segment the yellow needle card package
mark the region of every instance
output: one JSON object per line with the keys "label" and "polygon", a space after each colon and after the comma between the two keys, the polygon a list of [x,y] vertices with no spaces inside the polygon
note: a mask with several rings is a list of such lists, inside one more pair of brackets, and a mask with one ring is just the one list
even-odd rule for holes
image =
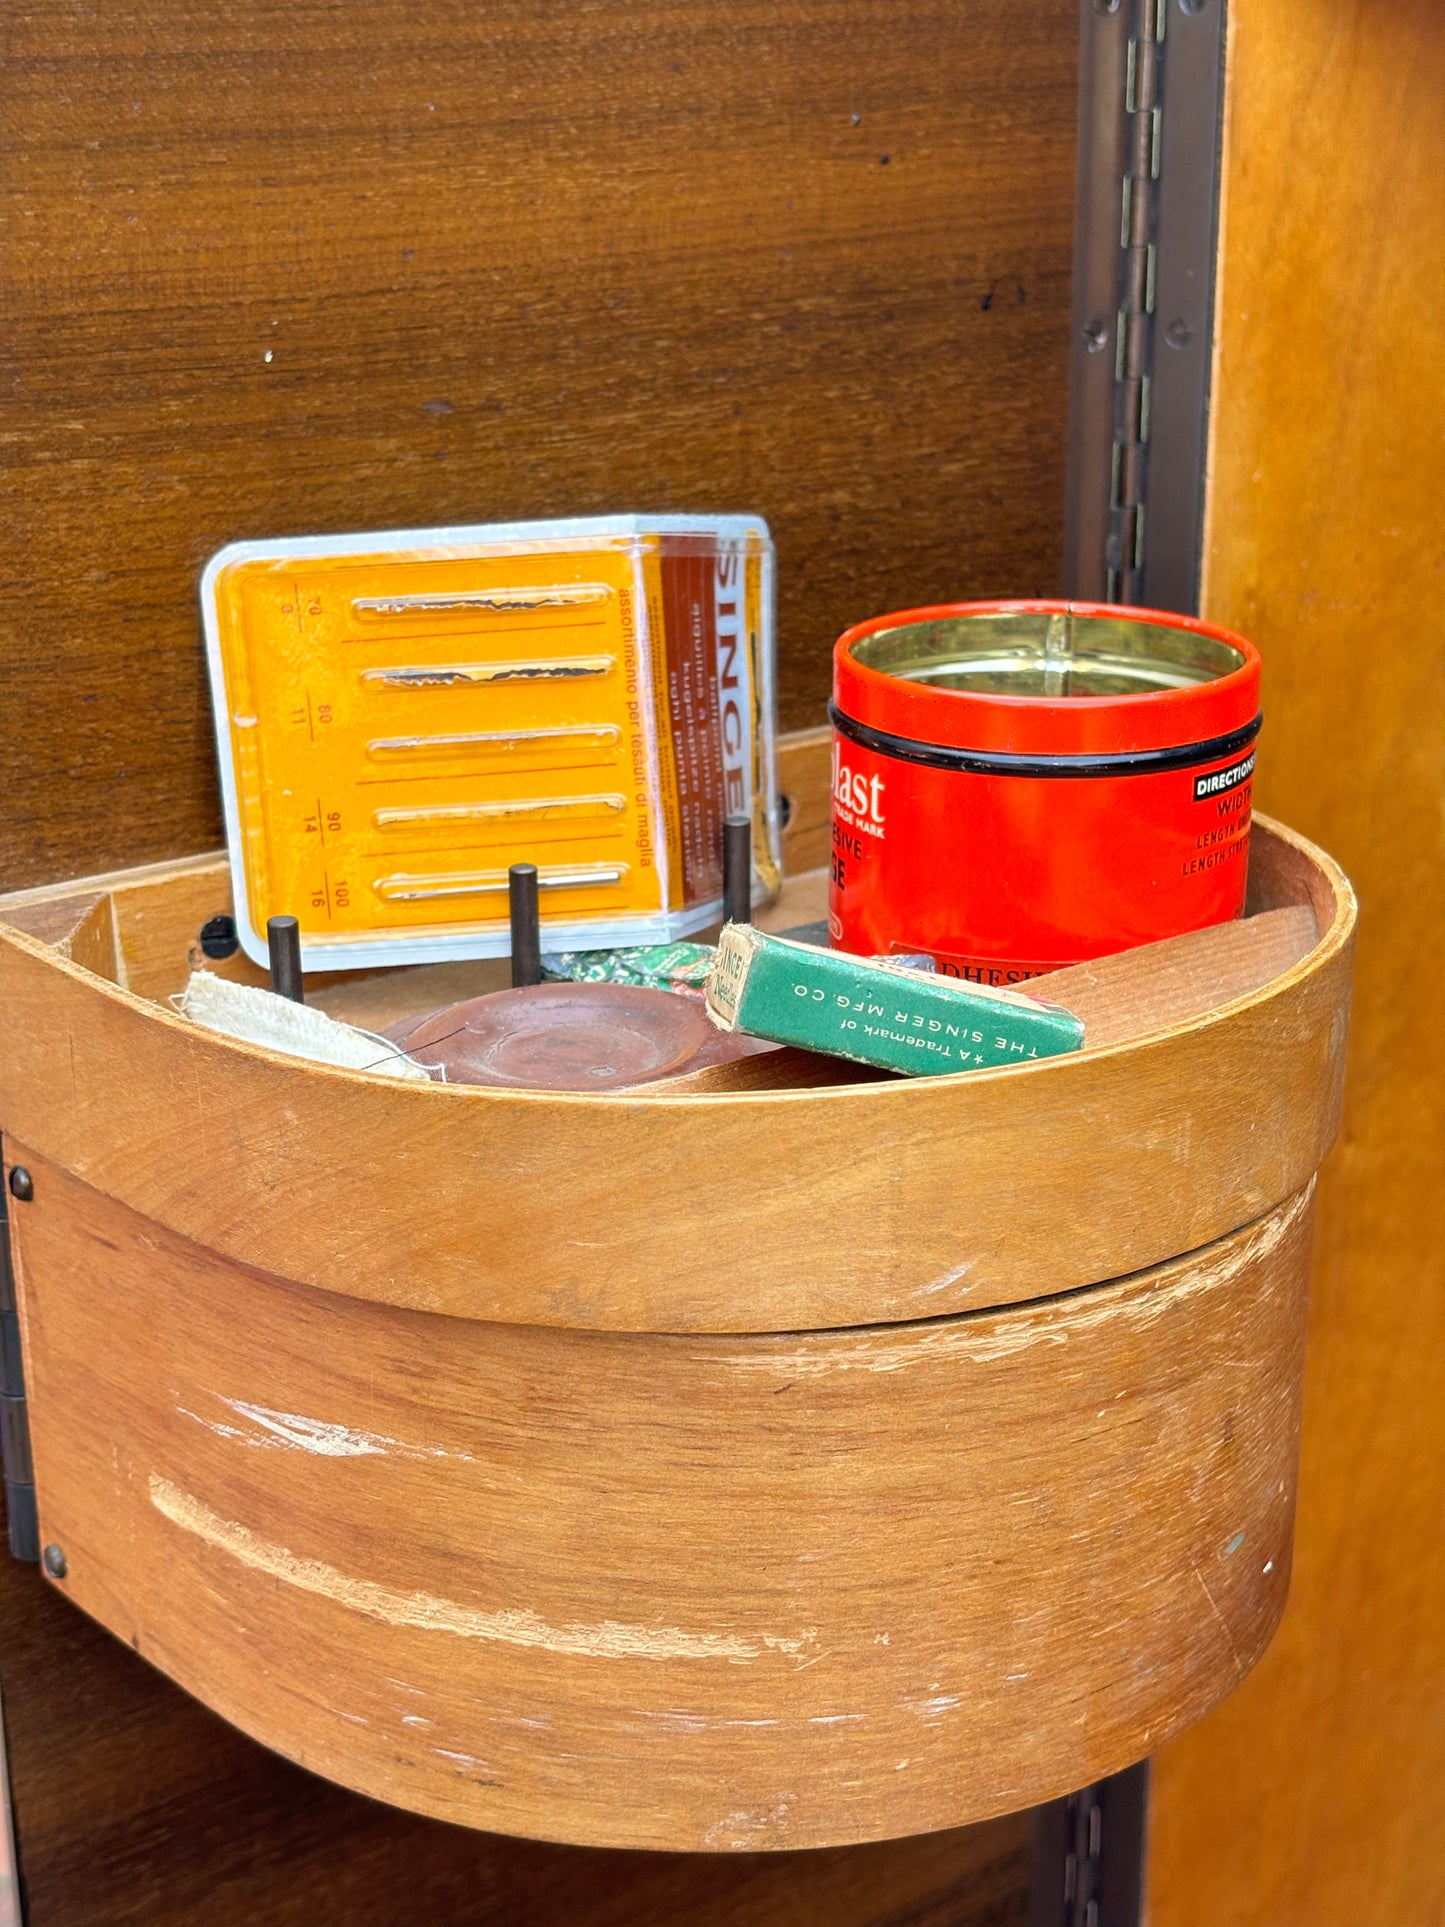
{"label": "yellow needle card package", "polygon": [[232,543],[204,571],[202,597],[239,936],[249,957],[265,962],[267,917],[289,913],[300,919],[304,967],[325,970],[503,954],[508,946],[507,868],[520,860],[538,865],[545,944],[553,950],[668,941],[703,928],[721,914],[722,818],[739,811],[752,817],[756,890],[768,895],[778,884],[773,734],[773,551],[766,524],[758,517],[617,517]]}

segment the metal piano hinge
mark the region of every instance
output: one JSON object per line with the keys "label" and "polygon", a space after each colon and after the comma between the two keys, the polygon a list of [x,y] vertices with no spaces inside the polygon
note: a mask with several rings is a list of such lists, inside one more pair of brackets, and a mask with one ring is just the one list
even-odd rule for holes
{"label": "metal piano hinge", "polygon": [[1155,209],[1160,137],[1159,70],[1167,0],[1135,0],[1136,18],[1126,49],[1124,171],[1121,185],[1120,268],[1115,337],[1115,416],[1110,479],[1110,507],[1105,600],[1135,604],[1142,599],[1146,465],[1149,428],[1152,317],[1154,309]]}
{"label": "metal piano hinge", "polygon": [[[14,1558],[37,1563],[40,1557],[38,1521],[9,1224],[10,1198],[27,1195],[28,1174],[17,1166],[0,1187],[0,1460],[3,1466],[9,1545]],[[23,1181],[18,1192],[15,1188],[17,1178]]]}
{"label": "metal piano hinge", "polygon": [[1212,327],[1213,270],[1221,113],[1224,0],[1083,0],[1065,589],[1080,598],[1193,610],[1197,605]]}
{"label": "metal piano hinge", "polygon": [[1097,1788],[1091,1787],[1070,1797],[1067,1803],[1068,1843],[1064,1867],[1064,1911],[1069,1927],[1100,1927],[1099,1873],[1102,1844],[1102,1811]]}
{"label": "metal piano hinge", "polygon": [[1030,1893],[1030,1927],[1137,1927],[1142,1903],[1143,1852],[1147,1789],[1147,1762],[1035,1810]]}

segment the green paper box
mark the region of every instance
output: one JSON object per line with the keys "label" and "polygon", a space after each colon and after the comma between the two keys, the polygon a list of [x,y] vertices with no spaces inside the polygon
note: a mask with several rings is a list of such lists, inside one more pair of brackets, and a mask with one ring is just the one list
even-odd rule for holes
{"label": "green paper box", "polygon": [[1014,992],[982,988],[956,980],[771,936],[745,924],[725,927],[705,991],[708,1014],[719,1027],[911,1075],[937,1075],[1027,1062],[1081,1048],[1084,1024],[1067,1010]]}

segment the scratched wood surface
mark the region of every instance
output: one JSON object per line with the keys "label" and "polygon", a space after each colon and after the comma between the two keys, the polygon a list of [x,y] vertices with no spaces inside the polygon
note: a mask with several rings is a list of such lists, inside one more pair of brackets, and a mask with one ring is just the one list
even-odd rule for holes
{"label": "scratched wood surface", "polygon": [[1360,887],[1363,934],[1341,1148],[1321,1178],[1321,1226],[1307,1382],[1298,1553],[1292,1602],[1269,1660],[1238,1697],[1157,1759],[1151,1825],[1153,1927],[1421,1927],[1445,1920],[1445,1538],[1444,1249],[1438,1215],[1445,1136],[1445,1039],[1434,988],[1445,929],[1440,882],[1441,787],[1445,768],[1444,453],[1439,400],[1445,341],[1441,264],[1445,257],[1445,11],[1433,0],[1230,0],[1232,54],[1205,611],[1257,640],[1266,661],[1269,736],[1257,794],[1337,852]]}
{"label": "scratched wood surface", "polygon": [[[0,1068],[0,1118],[16,1137],[147,1216],[237,1261],[363,1299],[514,1322],[628,1330],[788,1330],[934,1316],[1086,1285],[1208,1243],[1267,1211],[1309,1181],[1334,1137],[1342,1077],[1354,908],[1348,884],[1330,860],[1280,828],[1257,823],[1251,860],[1261,906],[1312,900],[1322,939],[1307,957],[1250,996],[1136,1042],[999,1072],[780,1092],[571,1096],[408,1084],[318,1067],[215,1035],[86,971],[0,919],[0,993],[10,1024]],[[1039,1145],[1048,1145],[1050,1184],[1037,1184]],[[190,925],[176,928],[171,953],[181,958]]]}
{"label": "scratched wood surface", "polygon": [[283,1760],[230,1727],[56,1594],[36,1571],[0,1560],[0,1650],[8,1753],[25,1882],[27,1927],[371,1927],[689,1927],[1023,1927],[1026,1912],[1026,1816],[911,1839],[787,1855],[744,1853],[726,1858],[596,1850],[524,1841],[448,1825],[365,1799]]}
{"label": "scratched wood surface", "polygon": [[1312,1185],[1231,1238],[1153,1271],[1059,1299],[919,1325],[771,1336],[669,1337],[506,1326],[378,1306],[247,1272],[133,1214],[7,1139],[32,1174],[35,1197],[12,1214],[43,1541],[65,1549],[67,1594],[209,1706],[290,1758],[369,1795],[490,1830],[597,1845],[713,1851],[815,1847],[922,1832],[1005,1813],[1122,1768],[1234,1687],[1266,1645],[1287,1593]]}
{"label": "scratched wood surface", "polygon": [[1077,71],[1075,0],[828,0],[660,0],[540,9],[526,0],[259,4],[197,9],[178,0],[35,0],[4,15],[0,288],[7,377],[0,387],[0,708],[26,722],[0,736],[0,887],[16,887],[213,847],[221,834],[194,596],[203,560],[230,538],[633,509],[757,509],[773,524],[781,563],[781,714],[789,726],[822,721],[829,646],[846,623],[888,608],[987,593],[1053,593],[1060,569]]}

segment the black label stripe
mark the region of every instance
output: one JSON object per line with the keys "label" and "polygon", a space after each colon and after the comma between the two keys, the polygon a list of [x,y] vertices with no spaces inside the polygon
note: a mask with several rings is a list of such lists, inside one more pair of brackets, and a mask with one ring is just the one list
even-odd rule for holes
{"label": "black label stripe", "polygon": [[1249,723],[1232,732],[1206,741],[1154,750],[1085,755],[1032,756],[1001,752],[980,752],[943,745],[931,745],[888,734],[852,720],[830,702],[828,714],[839,735],[875,753],[924,766],[981,774],[1042,778],[1071,778],[1160,773],[1194,767],[1232,755],[1253,743],[1262,725],[1262,711]]}

